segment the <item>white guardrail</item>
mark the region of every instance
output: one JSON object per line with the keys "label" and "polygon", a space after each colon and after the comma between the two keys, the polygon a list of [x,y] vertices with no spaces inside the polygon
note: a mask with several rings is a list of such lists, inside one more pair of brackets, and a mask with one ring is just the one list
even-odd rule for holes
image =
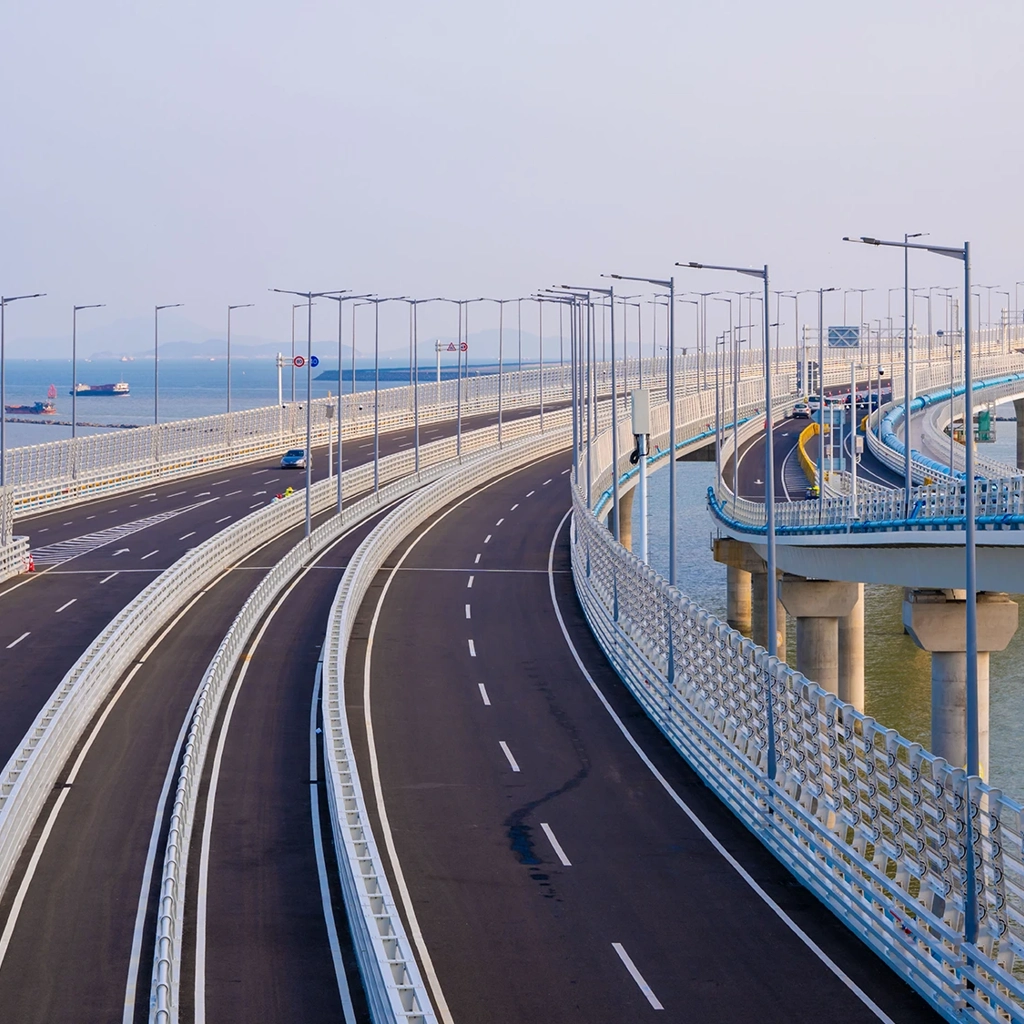
{"label": "white guardrail", "polygon": [[325,647],[322,702],[327,789],[343,891],[373,1024],[434,1024],[436,1017],[390,888],[384,864],[373,835],[355,759],[347,717],[344,688],[347,649],[358,610],[382,565],[401,540],[445,505],[474,486],[535,459],[564,449],[571,443],[567,412],[556,428],[503,449],[498,455],[483,455],[418,492],[391,513],[363,541],[347,567],[329,616]]}
{"label": "white guardrail", "polygon": [[[67,672],[0,773],[0,899],[7,890],[15,867],[45,802],[89,722],[118,680],[178,609],[215,578],[262,543],[299,524],[304,516],[304,501],[296,497],[271,504],[234,523],[187,553],[158,577],[117,614]],[[414,454],[410,449],[381,459],[381,480],[385,483],[412,473]],[[444,438],[421,448],[421,469],[454,458],[456,438]],[[348,493],[364,491],[372,487],[373,465],[366,464],[344,472],[344,482]],[[314,485],[311,497],[315,513],[330,508],[336,497],[336,480],[326,479]],[[463,450],[494,447],[498,435],[494,425],[463,436]],[[507,424],[502,436],[510,442],[536,429],[532,417]],[[552,418],[552,427],[559,422],[557,413]]]}
{"label": "white guardrail", "polygon": [[[1024,811],[1021,806],[821,689],[693,602],[619,544],[587,506],[584,494],[573,486],[572,566],[577,592],[590,626],[616,671],[655,724],[717,794],[791,873],[950,1021],[999,1022],[1024,1020]],[[978,944],[969,946],[963,938],[967,856],[977,864]],[[776,778],[766,777],[768,699],[770,694],[778,756]],[[972,849],[966,843],[968,809],[971,816]]]}

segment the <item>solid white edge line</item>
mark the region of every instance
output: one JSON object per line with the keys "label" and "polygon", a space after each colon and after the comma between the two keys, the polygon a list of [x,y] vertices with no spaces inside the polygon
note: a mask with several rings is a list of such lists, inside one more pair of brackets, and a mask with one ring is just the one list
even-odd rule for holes
{"label": "solid white edge line", "polygon": [[341,999],[345,1024],[356,1024],[356,1016],[341,951],[339,937],[331,897],[320,818],[318,776],[317,718],[322,681],[323,655],[317,665],[310,717],[310,794],[311,816],[316,863],[324,916],[338,988]]}
{"label": "solid white edge line", "polygon": [[558,536],[572,513],[571,507],[561,519],[555,530],[549,550],[548,567],[549,592],[554,611],[566,643],[581,673],[623,736],[668,795],[687,816],[713,847],[729,864],[743,880],[809,950],[884,1024],[896,1023],[805,933],[767,893],[713,834],[664,777],[637,742],[602,692],[585,666],[569,634],[555,594],[553,565],[554,551]]}
{"label": "solid white edge line", "polygon": [[571,862],[566,855],[561,845],[555,836],[549,824],[550,823],[542,822],[541,827],[548,839],[556,855],[564,867],[571,866]]}
{"label": "solid white edge line", "polygon": [[520,768],[506,741],[499,741],[499,745],[507,760],[513,772],[518,773],[520,772]]}
{"label": "solid white edge line", "polygon": [[418,543],[439,523],[458,508],[482,492],[523,470],[553,457],[549,455],[521,466],[489,481],[467,494],[433,519],[408,546],[389,573],[378,597],[368,632],[364,657],[363,675],[364,723],[366,733],[367,755],[371,771],[371,778],[381,831],[410,936],[435,1003],[435,1011],[444,1024],[455,1024],[451,1014],[423,936],[396,848],[386,809],[373,729],[371,699],[372,653],[376,629],[384,602],[397,573]]}
{"label": "solid white edge line", "polygon": [[621,943],[613,942],[612,947],[641,991],[654,1010],[663,1010],[664,1008],[643,976],[637,968]]}
{"label": "solid white edge line", "polygon": [[217,792],[224,751],[237,699],[253,658],[265,634],[276,615],[295,588],[313,568],[320,561],[352,533],[391,507],[387,506],[351,526],[321,551],[293,577],[290,583],[279,595],[241,659],[241,666],[232,688],[221,725],[208,782],[196,887],[197,899],[195,926],[193,1024],[205,1024],[205,975],[207,900],[210,851]]}
{"label": "solid white edge line", "polygon": [[484,706],[491,706],[491,702],[488,695],[484,684],[479,682],[478,687]]}

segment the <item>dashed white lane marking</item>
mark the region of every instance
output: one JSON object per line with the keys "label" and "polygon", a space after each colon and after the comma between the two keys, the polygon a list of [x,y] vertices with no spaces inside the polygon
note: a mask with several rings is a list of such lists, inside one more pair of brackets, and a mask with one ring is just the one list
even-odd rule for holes
{"label": "dashed white lane marking", "polygon": [[73,525],[73,521],[70,521],[63,523],[62,526],[68,526]]}
{"label": "dashed white lane marking", "polygon": [[138,506],[138,503],[134,503],[129,505],[129,508],[134,508]]}
{"label": "dashed white lane marking", "polygon": [[142,556],[140,560],[145,560],[159,552],[159,549],[155,549],[144,556]]}
{"label": "dashed white lane marking", "polygon": [[210,486],[219,486],[230,482],[230,479],[227,479],[215,482]]}
{"label": "dashed white lane marking", "polygon": [[568,474],[571,470],[571,467],[562,471],[560,475],[564,475]]}
{"label": "dashed white lane marking", "polygon": [[179,541],[182,541],[186,539],[195,535],[196,531],[191,531],[179,538]]}
{"label": "dashed white lane marking", "polygon": [[474,564],[479,564],[481,556],[481,554],[477,553],[475,557]]}
{"label": "dashed white lane marking", "polygon": [[255,493],[254,491],[253,496],[257,496],[269,493],[265,490],[261,490],[256,492]]}
{"label": "dashed white lane marking", "polygon": [[509,747],[506,741],[499,741],[499,744],[513,772],[518,773],[520,772],[520,768]]}
{"label": "dashed white lane marking", "polygon": [[272,483],[277,482],[281,479],[279,478],[268,478],[263,482],[268,484]]}
{"label": "dashed white lane marking", "polygon": [[118,572],[113,572],[99,581],[100,585],[105,583],[119,574]]}
{"label": "dashed white lane marking", "polygon": [[471,619],[471,606],[467,603],[465,606],[465,616],[467,620]]}
{"label": "dashed white lane marking", "polygon": [[637,985],[643,993],[652,1007],[658,1011],[664,1008],[623,947],[621,943],[613,942],[612,946],[615,951]]}
{"label": "dashed white lane marking", "polygon": [[115,514],[120,510],[116,509],[112,509],[111,511],[110,509],[108,514]]}
{"label": "dashed white lane marking", "polygon": [[501,525],[504,521],[504,516],[497,521],[495,525],[496,527]]}
{"label": "dashed white lane marking", "polygon": [[230,515],[229,515],[215,521],[215,525],[225,522],[232,518]]}
{"label": "dashed white lane marking", "polygon": [[527,498],[532,496],[536,493],[535,492],[534,490],[529,491],[526,496]]}
{"label": "dashed white lane marking", "polygon": [[260,506],[265,503],[261,502],[259,502],[249,506],[250,510],[260,507]]}
{"label": "dashed white lane marking", "polygon": [[474,575],[470,575],[468,579],[467,585],[467,589],[471,589],[473,587],[474,579],[475,579]]}
{"label": "dashed white lane marking", "polygon": [[11,649],[16,646],[26,638],[30,635],[30,630],[24,633],[11,643],[7,645],[6,649]]}
{"label": "dashed white lane marking", "polygon": [[372,445],[372,442],[371,442],[357,446],[361,449],[369,447],[373,446]]}
{"label": "dashed white lane marking", "polygon": [[563,866],[571,866],[571,862],[566,855],[561,845],[555,836],[549,824],[541,822],[541,827],[548,839],[556,855]]}
{"label": "dashed white lane marking", "polygon": [[171,498],[176,497],[184,494],[187,492],[184,490],[182,490],[169,495],[166,497]]}
{"label": "dashed white lane marking", "polygon": [[489,543],[490,540],[492,535],[489,534],[485,537],[484,542],[485,544]]}
{"label": "dashed white lane marking", "polygon": [[55,613],[60,613],[69,607],[77,601],[77,598],[72,598],[64,604],[55,610]]}
{"label": "dashed white lane marking", "polygon": [[194,496],[199,497],[208,496],[212,493],[209,491],[205,491],[207,492],[199,492]]}
{"label": "dashed white lane marking", "polygon": [[36,532],[40,533],[47,532],[49,531],[49,528],[43,528]]}
{"label": "dashed white lane marking", "polygon": [[269,471],[269,469],[265,468],[254,471],[251,475],[257,475]]}
{"label": "dashed white lane marking", "polygon": [[555,615],[568,648],[581,674],[624,738],[673,802],[677,805],[712,846],[753,891],[809,950],[884,1024],[896,1024],[784,911],[764,890],[685,802],[651,760],[613,708],[587,669],[571,638],[555,593],[553,564],[555,547],[558,537],[571,514],[571,508],[564,515],[556,528],[549,547],[548,562],[549,595]]}
{"label": "dashed white lane marking", "polygon": [[226,493],[225,497],[229,496],[233,496],[241,493],[241,489],[239,489],[234,491]]}
{"label": "dashed white lane marking", "polygon": [[488,695],[483,683],[479,683],[478,687],[484,706],[491,706],[491,702]]}
{"label": "dashed white lane marking", "polygon": [[471,638],[468,642],[469,653],[471,657],[476,657],[476,651],[474,642]]}
{"label": "dashed white lane marking", "polygon": [[519,503],[515,503],[512,507],[511,505],[510,511],[514,511],[519,507]]}
{"label": "dashed white lane marking", "polygon": [[552,482],[552,478],[550,478],[544,481],[542,486],[546,486]]}

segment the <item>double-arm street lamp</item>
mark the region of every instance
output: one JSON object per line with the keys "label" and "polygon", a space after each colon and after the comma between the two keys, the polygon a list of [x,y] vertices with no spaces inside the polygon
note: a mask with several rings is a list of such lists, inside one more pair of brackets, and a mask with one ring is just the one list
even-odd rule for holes
{"label": "double-arm street lamp", "polygon": [[86,305],[74,305],[73,311],[72,358],[72,373],[73,377],[72,386],[72,438],[76,438],[77,418],[77,398],[78,390],[77,367],[77,315],[79,311],[87,309],[102,308],[106,304],[90,304]]}
{"label": "double-arm street lamp", "polygon": [[[370,298],[370,295],[353,295],[346,292],[324,293],[322,297],[332,299],[338,302],[338,400],[337,408],[338,428],[337,473],[337,511],[340,516],[343,509],[343,485],[342,481],[343,465],[342,438],[342,414],[343,400],[342,377],[343,348],[342,337],[342,311],[343,303],[347,300],[358,300]],[[352,379],[354,392],[355,384],[355,370],[353,357],[353,370]]]}
{"label": "double-arm street lamp", "polygon": [[[772,388],[769,315],[769,269],[767,264],[761,269],[731,266],[711,265],[694,262],[677,262],[676,266],[695,269],[731,272],[762,279],[763,288],[764,313],[762,317],[765,390],[765,471],[767,610],[767,651],[770,656],[777,657],[778,651],[775,522],[775,474],[773,437]],[[772,682],[770,677],[767,684],[767,776],[770,783],[774,783],[776,772],[776,762]]]}
{"label": "double-arm street lamp", "polygon": [[182,303],[176,303],[174,304],[156,305],[154,308],[154,424],[159,423],[158,410],[158,382],[159,376],[158,371],[159,367],[158,352],[158,339],[159,311],[169,308],[177,308],[183,305]]}
{"label": "double-arm street lamp", "polygon": [[47,293],[34,293],[15,296],[0,297],[0,487],[4,487],[6,480],[6,435],[5,431],[6,409],[5,310],[7,304],[25,299],[44,297]]}
{"label": "double-arm street lamp", "polygon": [[[921,250],[961,261],[964,267],[964,390],[965,471],[964,488],[965,512],[966,666],[966,768],[968,776],[978,776],[980,767],[979,725],[977,583],[975,500],[975,461],[973,437],[973,383],[971,317],[970,243],[952,247],[910,242],[907,235],[902,243],[863,236],[857,239],[844,237],[844,241],[858,242],[869,245],[903,248]],[[976,942],[978,934],[978,916],[974,856],[968,855],[966,859],[967,895],[965,910],[965,937],[970,944]],[[973,851],[969,788],[965,817],[967,825],[966,850]],[[909,400],[905,408],[909,439]],[[908,509],[910,499],[908,482]]]}
{"label": "double-arm street lamp", "polygon": [[227,412],[231,412],[231,314],[233,310],[241,308],[251,308],[255,303],[228,305],[227,310],[227,332],[226,355],[227,362],[226,385],[227,392],[226,396]]}
{"label": "double-arm street lamp", "polygon": [[438,297],[432,298],[418,299],[405,298],[400,301],[408,302],[410,309],[410,334],[411,374],[414,382],[413,387],[414,422],[414,471],[418,474],[420,467],[420,430],[418,396],[420,386],[418,364],[418,305],[442,300]]}
{"label": "double-arm street lamp", "polygon": [[[311,533],[311,496],[312,474],[311,428],[312,371],[311,312],[314,298],[333,296],[343,293],[338,291],[316,293],[311,291],[307,292],[270,288],[275,293],[292,295],[305,298],[306,302],[297,305],[305,305],[308,311],[307,328],[307,353],[305,364],[307,376],[306,424],[305,465],[305,536],[308,541]],[[293,375],[294,373],[294,344],[293,346]],[[293,379],[293,401],[294,399],[294,377]],[[294,320],[294,305],[293,307],[293,324]]]}

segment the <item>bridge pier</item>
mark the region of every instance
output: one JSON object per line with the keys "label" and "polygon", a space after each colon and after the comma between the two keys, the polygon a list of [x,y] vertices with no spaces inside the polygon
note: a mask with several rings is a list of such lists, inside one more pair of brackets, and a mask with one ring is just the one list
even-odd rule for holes
{"label": "bridge pier", "polygon": [[1018,469],[1024,469],[1024,398],[1013,400],[1016,417],[1016,465]]}
{"label": "bridge pier", "polygon": [[[619,515],[620,519],[619,530],[619,541],[626,548],[632,551],[632,518],[635,487],[628,490],[620,492],[619,501]],[[610,530],[614,533],[614,510],[609,515],[608,521]]]}
{"label": "bridge pier", "polygon": [[[903,603],[903,622],[915,644],[932,655],[931,683],[932,687],[932,752],[956,767],[965,767],[967,754],[966,703],[966,595],[964,590],[908,590]],[[990,652],[1004,650],[1018,627],[1018,605],[1004,593],[977,593],[978,626],[978,676],[979,764],[983,779],[989,777],[989,680]]]}
{"label": "bridge pier", "polygon": [[[768,608],[766,568],[762,560],[761,569],[752,573],[751,628],[750,638],[758,645],[766,648],[768,635],[767,628]],[[777,655],[782,661],[787,661],[787,643],[786,610],[781,600],[777,600],[776,620],[777,628]],[[782,573],[777,571],[777,578],[781,581]]]}
{"label": "bridge pier", "polygon": [[713,545],[714,559],[727,566],[727,620],[730,625],[748,637],[752,637],[752,573],[765,573],[765,563],[754,551],[750,545],[728,537],[714,539]]}
{"label": "bridge pier", "polygon": [[[856,583],[806,579],[786,574],[782,579],[781,598],[786,610],[797,619],[797,648],[796,669],[825,689],[846,701],[851,688],[849,678],[840,679],[840,619],[854,619],[854,611],[863,589]],[[863,608],[861,604],[860,625],[860,675],[863,680]],[[854,640],[856,631],[847,624],[847,640]],[[857,660],[850,643],[846,652],[852,659]]]}
{"label": "bridge pier", "polygon": [[864,631],[865,627],[864,592],[864,583],[856,583],[857,598],[849,614],[838,619],[839,697],[860,711],[864,712]]}

